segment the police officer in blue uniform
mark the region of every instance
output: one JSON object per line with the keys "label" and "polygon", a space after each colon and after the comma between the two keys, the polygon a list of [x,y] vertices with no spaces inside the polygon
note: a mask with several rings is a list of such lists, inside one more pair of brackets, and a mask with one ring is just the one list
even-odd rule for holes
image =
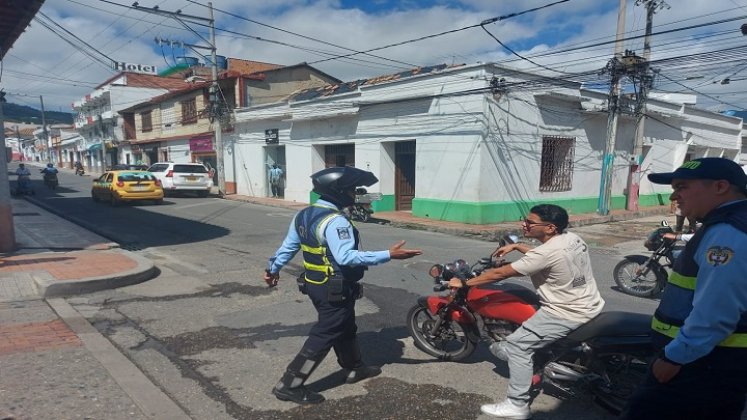
{"label": "police officer in blue uniform", "polygon": [[747,383],[747,176],[736,162],[722,158],[701,158],[687,162],[671,173],[648,174],[649,181],[659,184],[671,184],[674,191],[670,198],[679,202],[683,216],[695,219],[703,223],[675,262],[652,322],[654,342],[661,351],[658,358],[654,361],[644,382],[631,399],[622,419],[740,419],[744,408]]}
{"label": "police officer in blue uniform", "polygon": [[403,249],[404,241],[395,244],[388,251],[361,251],[358,231],[341,212],[343,208],[354,204],[356,187],[373,185],[379,180],[370,172],[351,167],[335,167],[322,170],[312,175],[313,191],[320,195],[320,200],[296,214],[291,224],[284,242],[269,261],[263,278],[271,288],[277,284],[280,269],[301,249],[303,254],[305,272],[298,280],[300,290],[309,296],[319,316],[300,352],[288,366],[286,371],[272,392],[278,399],[303,404],[321,403],[324,399],[322,395],[309,390],[303,385],[332,347],[336,353],[338,364],[347,372],[346,383],[354,383],[381,373],[381,368],[374,366],[368,366],[363,363],[356,335],[357,329],[354,310],[355,300],[361,296],[361,286],[359,282],[368,266],[384,263],[394,259],[406,259],[422,254],[420,250]]}

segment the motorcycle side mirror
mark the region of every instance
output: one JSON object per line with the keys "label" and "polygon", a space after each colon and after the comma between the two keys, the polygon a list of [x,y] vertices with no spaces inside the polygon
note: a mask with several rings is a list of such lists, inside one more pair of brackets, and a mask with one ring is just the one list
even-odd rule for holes
{"label": "motorcycle side mirror", "polygon": [[431,267],[429,271],[429,274],[432,278],[436,279],[442,276],[444,271],[444,266],[440,264],[436,264]]}
{"label": "motorcycle side mirror", "polygon": [[501,236],[498,242],[500,247],[507,246],[505,245],[517,243],[519,238],[515,235],[505,235]]}
{"label": "motorcycle side mirror", "polygon": [[469,266],[466,261],[462,259],[459,259],[454,262],[456,272],[468,272],[469,268]]}

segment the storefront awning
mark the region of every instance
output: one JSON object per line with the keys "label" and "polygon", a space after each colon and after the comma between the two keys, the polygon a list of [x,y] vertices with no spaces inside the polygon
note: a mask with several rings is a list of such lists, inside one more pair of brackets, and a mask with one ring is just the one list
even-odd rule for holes
{"label": "storefront awning", "polygon": [[88,147],[88,152],[91,153],[98,151],[102,149],[102,145],[101,143],[97,143]]}

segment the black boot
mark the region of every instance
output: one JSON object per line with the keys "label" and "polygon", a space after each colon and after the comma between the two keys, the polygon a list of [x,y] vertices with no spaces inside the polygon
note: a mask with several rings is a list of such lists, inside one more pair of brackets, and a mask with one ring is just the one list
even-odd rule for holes
{"label": "black boot", "polygon": [[364,379],[376,376],[382,372],[379,366],[367,366],[362,361],[360,348],[356,337],[352,339],[343,341],[335,345],[334,348],[338,358],[338,364],[347,372],[346,383],[351,384],[358,382]]}
{"label": "black boot", "polygon": [[309,390],[304,385],[305,382],[326,355],[326,352],[314,355],[303,349],[301,351],[289,365],[285,373],[277,385],[273,388],[272,393],[279,399],[285,401],[289,401],[304,405],[321,403],[325,399],[322,395]]}
{"label": "black boot", "polygon": [[362,380],[379,375],[382,372],[380,367],[376,366],[371,366],[363,365],[350,371],[346,378],[346,384],[353,384]]}

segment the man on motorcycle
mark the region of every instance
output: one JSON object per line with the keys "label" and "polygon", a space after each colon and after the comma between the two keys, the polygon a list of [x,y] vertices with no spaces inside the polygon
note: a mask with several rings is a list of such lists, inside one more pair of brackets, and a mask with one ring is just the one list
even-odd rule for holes
{"label": "man on motorcycle", "polygon": [[[510,244],[497,249],[494,254],[501,257],[514,250],[525,254],[518,261],[485,271],[478,276],[466,281],[466,286],[475,286],[518,276],[529,276],[539,295],[541,306],[536,313],[503,341],[490,345],[491,353],[508,362],[510,374],[507,399],[500,403],[481,406],[481,412],[495,416],[514,419],[531,419],[530,408],[534,352],[565,336],[599,314],[605,305],[598,291],[591,267],[587,244],[577,235],[564,230],[568,227],[568,213],[561,207],[550,204],[542,204],[532,208],[522,223],[523,232],[526,237],[538,240],[542,244],[534,248],[524,244]],[[449,281],[451,287],[463,287],[462,280],[456,278]]]}
{"label": "man on motorcycle", "polygon": [[20,163],[15,173],[18,176],[19,180],[23,177],[26,177],[27,180],[30,175],[31,175],[30,171],[26,168],[24,163]]}
{"label": "man on motorcycle", "polygon": [[45,168],[44,168],[39,172],[43,173],[45,178],[49,175],[56,175],[58,172],[57,167],[56,169],[52,163],[48,163]]}
{"label": "man on motorcycle", "polygon": [[313,404],[323,402],[324,396],[306,389],[304,383],[333,347],[337,357],[338,364],[347,372],[346,383],[352,383],[381,374],[381,368],[374,366],[368,366],[363,363],[356,335],[357,329],[354,310],[355,300],[361,297],[361,287],[359,283],[367,266],[380,264],[395,259],[406,259],[422,254],[420,250],[403,249],[404,241],[394,244],[389,250],[368,252],[359,250],[359,232],[341,212],[342,208],[354,204],[355,187],[372,185],[379,180],[370,172],[351,167],[331,167],[311,175],[314,190],[321,198],[314,204],[300,211],[293,219],[283,244],[269,261],[263,278],[270,287],[277,285],[280,269],[289,262],[298,251],[303,249],[305,271],[297,281],[301,292],[308,295],[318,313],[318,318],[300,352],[288,366],[285,373],[272,391],[278,399],[303,404]]}
{"label": "man on motorcycle", "polygon": [[654,344],[661,350],[659,358],[654,361],[645,380],[633,396],[622,419],[740,419],[744,409],[747,390],[747,285],[744,274],[747,270],[747,175],[736,162],[723,158],[701,158],[685,163],[673,172],[648,174],[648,179],[655,184],[670,184],[674,190],[670,198],[679,202],[683,216],[694,218],[703,223],[675,262],[652,322]]}

